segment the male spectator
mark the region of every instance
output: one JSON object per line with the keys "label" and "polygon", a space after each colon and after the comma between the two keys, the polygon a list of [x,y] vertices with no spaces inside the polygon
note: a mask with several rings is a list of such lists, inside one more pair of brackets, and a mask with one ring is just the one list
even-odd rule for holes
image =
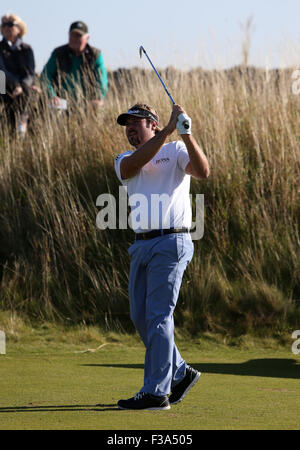
{"label": "male spectator", "polygon": [[33,105],[32,102],[36,93],[40,93],[40,88],[34,85],[35,65],[33,50],[28,44],[23,43],[22,39],[27,31],[27,26],[20,18],[14,14],[7,14],[1,18],[1,33],[4,37],[0,43],[0,70],[4,73],[6,82],[5,89],[6,93],[0,96],[1,103],[4,103],[5,115],[10,125],[17,126],[17,130],[23,135],[25,135],[30,112]]}
{"label": "male spectator", "polygon": [[52,53],[50,58],[42,71],[41,80],[47,84],[49,94],[52,98],[52,103],[57,106],[60,104],[61,98],[68,99],[71,103],[75,104],[83,100],[90,103],[97,108],[103,105],[104,99],[107,93],[108,87],[107,73],[101,51],[89,45],[89,35],[87,26],[83,21],[78,21],[71,24],[69,31],[69,43],[55,49]]}

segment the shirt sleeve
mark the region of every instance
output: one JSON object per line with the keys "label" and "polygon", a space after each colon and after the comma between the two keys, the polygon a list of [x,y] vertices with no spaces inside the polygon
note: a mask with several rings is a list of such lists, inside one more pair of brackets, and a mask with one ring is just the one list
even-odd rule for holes
{"label": "shirt sleeve", "polygon": [[21,81],[21,83],[28,87],[32,86],[34,81],[35,71],[35,63],[34,54],[32,48],[29,48],[28,50],[27,69],[27,74]]}
{"label": "shirt sleeve", "polygon": [[4,73],[6,82],[6,84],[12,88],[13,89],[18,86],[20,86],[20,83],[18,78],[6,69],[4,61],[2,56],[0,52],[0,70]]}
{"label": "shirt sleeve", "polygon": [[176,147],[177,152],[178,156],[177,157],[177,161],[179,168],[183,171],[185,171],[187,165],[190,161],[189,155],[187,149],[185,145],[182,141],[178,141]]}
{"label": "shirt sleeve", "polygon": [[105,66],[103,57],[101,52],[98,57],[95,64],[96,76],[97,82],[99,86],[103,100],[105,98],[108,90],[108,80],[107,71]]}
{"label": "shirt sleeve", "polygon": [[130,156],[133,153],[130,151],[128,151],[122,154],[118,155],[114,162],[114,165],[115,171],[119,180],[122,184],[126,183],[127,180],[122,179],[120,168],[121,161],[126,157]]}
{"label": "shirt sleeve", "polygon": [[52,82],[52,81],[54,77],[57,72],[57,67],[56,58],[54,53],[53,51],[50,58],[47,63],[43,69],[41,76],[41,82],[45,84],[47,87],[48,93],[49,93],[51,97],[55,97],[56,95]]}

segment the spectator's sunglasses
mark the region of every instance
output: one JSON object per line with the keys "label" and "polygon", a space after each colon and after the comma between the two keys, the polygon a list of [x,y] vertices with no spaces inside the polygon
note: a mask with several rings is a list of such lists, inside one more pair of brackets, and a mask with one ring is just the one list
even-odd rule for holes
{"label": "spectator's sunglasses", "polygon": [[2,23],[2,27],[7,27],[12,28],[14,26],[18,26],[18,24],[10,21],[8,22],[6,22]]}

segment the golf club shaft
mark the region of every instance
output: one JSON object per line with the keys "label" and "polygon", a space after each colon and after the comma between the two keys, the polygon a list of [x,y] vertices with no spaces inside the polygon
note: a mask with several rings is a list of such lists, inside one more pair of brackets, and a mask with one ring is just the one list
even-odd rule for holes
{"label": "golf club shaft", "polygon": [[153,64],[151,60],[148,55],[143,46],[140,47],[143,52],[146,56],[148,60],[156,74],[162,85],[165,91],[169,97],[174,106],[175,104],[175,102],[168,90],[160,76]]}
{"label": "golf club shaft", "polygon": [[[151,60],[148,55],[143,46],[140,46],[140,57],[142,57],[142,53],[144,53],[156,74],[164,89],[171,101],[174,106],[175,104],[175,102],[168,90],[166,86],[160,76],[153,64]],[[189,121],[185,120],[182,123],[185,129],[188,130],[190,127]]]}

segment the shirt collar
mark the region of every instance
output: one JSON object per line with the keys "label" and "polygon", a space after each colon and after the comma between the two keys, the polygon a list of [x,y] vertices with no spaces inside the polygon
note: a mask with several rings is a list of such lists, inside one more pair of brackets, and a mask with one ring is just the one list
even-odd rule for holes
{"label": "shirt collar", "polygon": [[22,39],[20,38],[19,37],[15,43],[14,45],[10,40],[9,42],[6,38],[5,40],[9,46],[12,50],[20,49],[22,43]]}

